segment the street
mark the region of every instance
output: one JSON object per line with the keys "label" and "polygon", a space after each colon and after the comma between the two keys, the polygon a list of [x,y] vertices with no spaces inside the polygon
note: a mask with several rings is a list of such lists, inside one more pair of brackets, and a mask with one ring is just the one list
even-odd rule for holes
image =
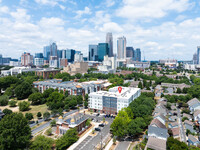
{"label": "street", "polygon": [[[53,121],[51,120],[46,123],[40,126],[39,126],[36,128],[32,130],[32,135],[33,135],[41,131],[49,126],[51,125],[49,124]],[[64,118],[76,112],[78,112],[78,109],[74,110],[73,110],[64,114],[63,117]],[[31,123],[30,127],[32,127],[36,125],[36,123],[35,123],[32,125]],[[41,119],[40,123],[44,121],[45,120]],[[56,120],[57,122],[58,117],[54,119]],[[80,108],[81,111],[83,108]]]}
{"label": "street", "polygon": [[[99,131],[96,136],[92,137],[93,136],[89,136],[76,147],[75,150],[93,150],[97,144],[99,144],[101,141],[101,137],[102,139],[102,140],[107,137],[109,136],[110,128],[111,123],[113,122],[113,118],[106,118],[105,121],[108,121],[108,124],[103,127],[100,133]],[[103,120],[103,116],[91,116],[87,115],[89,116],[87,117],[94,118],[99,122]]]}
{"label": "street", "polygon": [[176,115],[178,115],[179,123],[180,131],[181,141],[185,142],[187,145],[186,135],[183,127],[182,120],[180,112],[180,109],[177,109],[178,114]]}

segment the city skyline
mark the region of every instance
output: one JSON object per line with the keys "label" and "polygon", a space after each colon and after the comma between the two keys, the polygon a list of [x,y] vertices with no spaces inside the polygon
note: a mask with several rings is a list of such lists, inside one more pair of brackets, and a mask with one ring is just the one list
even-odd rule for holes
{"label": "city skyline", "polygon": [[198,33],[200,27],[199,20],[199,3],[189,0],[170,1],[166,0],[160,4],[156,0],[150,2],[146,1],[139,2],[134,0],[120,0],[88,1],[90,0],[82,1],[52,0],[38,0],[26,1],[28,0],[12,1],[0,0],[0,26],[1,24],[0,35],[1,38],[0,43],[0,53],[6,57],[19,58],[21,54],[25,51],[32,54],[44,51],[42,47],[55,40],[59,49],[64,49],[68,48],[82,51],[84,56],[88,56],[88,45],[92,44],[105,42],[105,36],[107,32],[112,32],[113,36],[113,52],[117,53],[117,37],[125,36],[127,40],[127,46],[139,47],[145,54],[147,60],[158,60],[158,58],[172,58],[180,60],[191,60],[199,44],[200,36]]}

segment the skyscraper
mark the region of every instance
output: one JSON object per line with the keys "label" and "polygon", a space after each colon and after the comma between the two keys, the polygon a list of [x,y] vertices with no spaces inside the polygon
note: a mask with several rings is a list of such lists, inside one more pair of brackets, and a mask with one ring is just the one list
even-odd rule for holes
{"label": "skyscraper", "polygon": [[134,51],[133,47],[126,47],[126,57],[132,58],[133,60],[134,55]]}
{"label": "skyscraper", "polygon": [[200,64],[200,46],[198,46],[197,49],[197,64]]}
{"label": "skyscraper", "polygon": [[89,49],[88,60],[91,61],[98,61],[98,54],[97,53],[98,49],[98,45],[89,45]]}
{"label": "skyscraper", "polygon": [[43,53],[35,53],[34,64],[36,66],[40,66],[44,65],[44,60]]}
{"label": "skyscraper", "polygon": [[50,44],[50,56],[57,56],[57,47],[56,43],[52,42],[54,43]]}
{"label": "skyscraper", "polygon": [[126,59],[126,39],[123,35],[123,37],[119,37],[117,41],[117,53],[118,57],[116,58],[121,59]]}
{"label": "skyscraper", "polygon": [[108,43],[109,52],[108,55],[110,57],[114,56],[113,55],[113,40],[112,33],[108,32],[110,33],[107,33],[106,38],[106,43]]}
{"label": "skyscraper", "polygon": [[29,53],[24,52],[21,56],[21,65],[24,66],[32,66],[33,64],[33,56]]}
{"label": "skyscraper", "polygon": [[108,43],[99,43],[98,46],[98,54],[97,52],[98,56],[98,61],[103,61],[104,57],[104,56],[108,55],[109,48],[108,47]]}
{"label": "skyscraper", "polygon": [[140,48],[136,48],[136,50],[134,52],[134,61],[141,61],[141,53]]}
{"label": "skyscraper", "polygon": [[50,46],[45,46],[44,49],[43,55],[45,60],[49,60],[50,58]]}
{"label": "skyscraper", "polygon": [[196,53],[194,54],[193,55],[193,64],[197,64],[197,53]]}

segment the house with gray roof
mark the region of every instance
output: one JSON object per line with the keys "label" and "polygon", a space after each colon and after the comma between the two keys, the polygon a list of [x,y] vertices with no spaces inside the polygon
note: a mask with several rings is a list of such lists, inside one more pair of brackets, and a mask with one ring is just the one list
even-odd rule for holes
{"label": "house with gray roof", "polygon": [[159,113],[162,113],[165,117],[167,114],[167,110],[163,108],[156,107],[153,112],[152,114],[153,116]]}
{"label": "house with gray roof", "polygon": [[160,128],[153,126],[149,125],[148,128],[148,137],[154,137],[160,139],[167,140],[168,136],[168,130],[165,128]]}
{"label": "house with gray roof", "polygon": [[188,135],[188,145],[190,146],[191,145],[198,146],[200,143],[198,139],[197,139],[192,135]]}
{"label": "house with gray roof", "polygon": [[191,112],[193,112],[197,110],[200,110],[200,101],[196,98],[194,98],[189,101],[187,103]]}
{"label": "house with gray roof", "polygon": [[176,122],[178,118],[176,117],[178,116],[169,116],[168,120],[171,122]]}
{"label": "house with gray roof", "polygon": [[194,121],[198,121],[196,122],[200,123],[200,110],[197,110],[193,113],[193,117]]}
{"label": "house with gray roof", "polygon": [[190,130],[191,133],[196,133],[195,129],[194,131],[194,126],[193,122],[189,121],[190,120],[185,120],[184,123],[186,131],[187,129]]}

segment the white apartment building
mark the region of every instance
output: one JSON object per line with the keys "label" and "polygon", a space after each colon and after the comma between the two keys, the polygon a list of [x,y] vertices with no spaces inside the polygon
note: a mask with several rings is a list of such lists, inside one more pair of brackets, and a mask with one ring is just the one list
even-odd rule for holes
{"label": "white apartment building", "polygon": [[93,92],[89,94],[89,101],[88,105],[90,110],[91,108],[95,112],[110,114],[116,114],[123,108],[128,107],[131,102],[141,95],[141,91],[140,88],[124,87],[122,87],[122,90],[120,94],[117,87],[119,86],[109,89],[109,91],[103,91]]}

